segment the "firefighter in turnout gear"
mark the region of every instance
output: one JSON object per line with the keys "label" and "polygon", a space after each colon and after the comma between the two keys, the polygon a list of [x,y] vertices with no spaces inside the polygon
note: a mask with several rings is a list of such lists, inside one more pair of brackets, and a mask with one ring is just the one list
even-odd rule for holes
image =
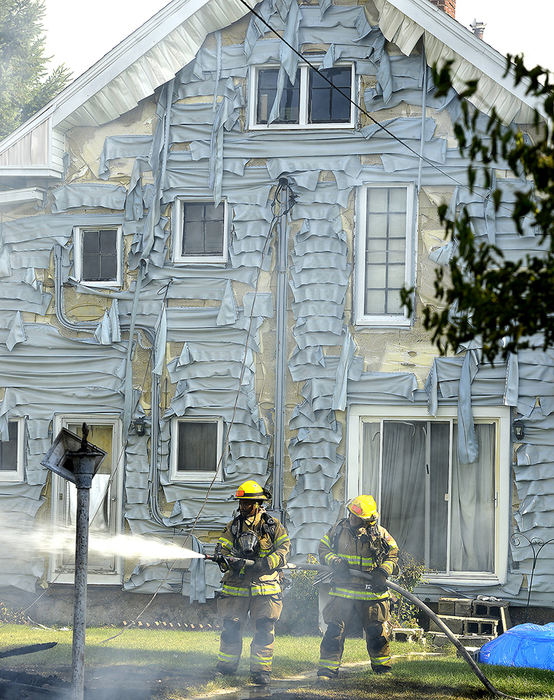
{"label": "firefighter in turnout gear", "polygon": [[[284,526],[265,511],[263,504],[272,496],[255,481],[247,481],[238,488],[234,497],[239,503],[238,513],[227,525],[216,546],[216,555],[221,558],[220,568],[225,572],[222,582],[222,592],[218,602],[218,612],[223,622],[216,673],[234,674],[237,669],[242,649],[242,626],[249,612],[254,628],[254,636],[251,644],[250,667],[252,681],[259,685],[267,685],[270,680],[273,653],[274,627],[282,609],[280,577],[279,569],[285,565],[290,546],[290,541]],[[224,557],[229,555],[240,558],[226,570]],[[241,560],[254,560],[254,566],[245,566]]]}
{"label": "firefighter in turnout gear", "polygon": [[[374,497],[367,495],[360,495],[347,504],[348,515],[333,526],[320,542],[319,553],[320,562],[333,570],[333,584],[330,593],[330,600],[323,610],[323,617],[327,627],[320,649],[318,676],[324,678],[336,678],[338,674],[343,651],[346,625],[351,615],[355,613],[364,628],[367,646],[373,672],[384,673],[391,670],[391,661],[389,645],[390,629],[389,595],[386,580],[388,576],[397,571],[398,549],[396,542],[386,529],[378,525],[378,514]],[[373,574],[371,583],[350,573],[350,568]]]}

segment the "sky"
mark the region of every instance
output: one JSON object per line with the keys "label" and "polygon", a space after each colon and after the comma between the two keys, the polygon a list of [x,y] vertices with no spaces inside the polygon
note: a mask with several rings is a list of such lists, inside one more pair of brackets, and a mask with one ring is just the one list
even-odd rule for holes
{"label": "sky", "polygon": [[[47,52],[53,56],[54,65],[64,62],[73,70],[73,77],[77,77],[123,39],[167,4],[169,0],[96,0],[89,2],[82,0],[45,0],[46,13],[44,23],[47,36]],[[551,37],[554,24],[554,0],[461,0],[457,0],[456,18],[466,27],[475,19],[486,23],[484,39],[501,53],[524,53],[529,67],[539,63],[554,70],[554,42]]]}

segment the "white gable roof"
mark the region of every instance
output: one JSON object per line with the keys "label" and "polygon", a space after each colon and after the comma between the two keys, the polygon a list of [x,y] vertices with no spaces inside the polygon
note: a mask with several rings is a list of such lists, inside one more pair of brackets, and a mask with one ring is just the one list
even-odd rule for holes
{"label": "white gable roof", "polygon": [[[248,10],[240,0],[173,0],[79,77],[39,112],[0,143],[0,176],[34,175],[59,177],[63,171],[63,133],[73,126],[96,126],[110,121],[131,109],[174,76],[176,72],[193,59],[208,34],[231,24],[247,14]],[[504,78],[505,58],[447,14],[439,10],[427,0],[373,0],[375,17],[385,37],[408,56],[419,39],[423,38],[428,64],[453,59],[455,87],[462,87],[465,81],[472,78],[479,78],[479,89],[473,100],[477,107],[486,113],[494,106],[504,121],[530,122],[534,102],[526,96],[523,86],[515,87],[510,77]]]}

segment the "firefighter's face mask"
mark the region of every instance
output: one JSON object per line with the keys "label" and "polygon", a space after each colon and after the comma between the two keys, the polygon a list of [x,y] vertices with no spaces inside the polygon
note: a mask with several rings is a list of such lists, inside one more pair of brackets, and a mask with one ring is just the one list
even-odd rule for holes
{"label": "firefighter's face mask", "polygon": [[360,530],[361,528],[365,528],[369,531],[377,524],[377,519],[374,517],[367,519],[363,519],[350,512],[349,515],[349,523],[350,527],[354,530]]}
{"label": "firefighter's face mask", "polygon": [[249,517],[255,514],[259,507],[259,502],[254,500],[248,499],[239,499],[239,508],[240,512],[243,517]]}
{"label": "firefighter's face mask", "polygon": [[260,548],[260,544],[257,534],[251,531],[245,531],[240,534],[236,541],[236,547],[240,554],[240,556],[249,559],[254,558],[258,556]]}

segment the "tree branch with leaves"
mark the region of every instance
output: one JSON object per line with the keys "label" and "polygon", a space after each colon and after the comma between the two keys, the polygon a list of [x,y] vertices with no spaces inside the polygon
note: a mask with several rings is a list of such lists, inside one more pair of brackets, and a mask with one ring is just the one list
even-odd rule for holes
{"label": "tree branch with leaves", "polygon": [[[423,326],[432,333],[432,341],[442,355],[457,351],[469,341],[478,341],[486,359],[492,362],[498,357],[530,347],[550,348],[554,346],[554,148],[553,140],[554,94],[549,71],[539,66],[528,71],[521,56],[508,56],[505,77],[512,73],[516,85],[524,84],[527,94],[537,99],[540,107],[534,111],[533,140],[515,125],[505,126],[493,110],[483,130],[483,115],[467,101],[477,90],[477,81],[468,82],[461,95],[462,119],[453,126],[460,154],[470,160],[467,172],[468,187],[472,192],[484,186],[496,214],[508,207],[519,236],[535,231],[533,251],[516,260],[506,259],[505,253],[495,243],[475,235],[469,211],[465,206],[456,214],[444,203],[437,208],[447,236],[452,242],[452,254],[446,268],[440,267],[435,270],[434,292],[441,309],[428,305],[423,308]],[[511,202],[503,201],[502,178],[495,179],[496,168],[508,169],[522,184]],[[433,74],[438,96],[443,96],[453,87],[449,63],[440,70],[434,67]],[[401,293],[403,303],[412,311],[413,289],[404,289]]]}

